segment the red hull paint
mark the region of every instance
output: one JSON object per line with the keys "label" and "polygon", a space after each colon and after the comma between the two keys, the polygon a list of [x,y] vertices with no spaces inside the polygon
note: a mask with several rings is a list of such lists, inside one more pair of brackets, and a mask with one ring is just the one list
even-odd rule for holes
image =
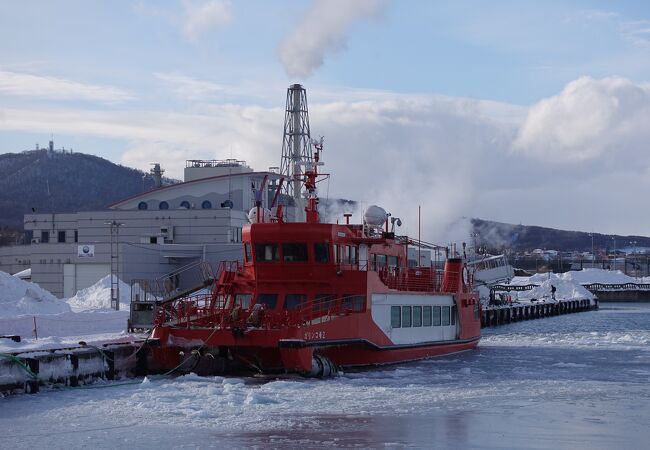
{"label": "red hull paint", "polygon": [[[384,227],[375,221],[361,225],[319,223],[315,190],[318,164],[309,164],[302,180],[308,192],[305,223],[285,223],[280,215],[268,223],[254,223],[242,229],[243,263],[222,263],[217,279],[209,295],[181,298],[165,303],[155,312],[157,325],[152,335],[161,345],[153,349],[154,367],[163,370],[179,367],[186,371],[203,367],[206,372],[237,365],[263,371],[287,370],[308,374],[326,362],[345,367],[395,363],[439,356],[475,348],[480,338],[478,295],[472,290],[461,258],[449,258],[442,272],[433,267],[408,267],[408,248],[414,241],[388,231],[388,215]],[[436,312],[445,311],[446,320],[432,326],[434,307]],[[399,307],[398,324],[393,324],[393,307]],[[411,310],[421,315],[411,328]],[[424,324],[424,310],[429,307],[429,325]],[[383,299],[373,306],[374,294]],[[317,148],[314,158],[317,163],[321,148]],[[408,324],[401,323],[407,312]],[[396,335],[394,343],[389,336]]]}

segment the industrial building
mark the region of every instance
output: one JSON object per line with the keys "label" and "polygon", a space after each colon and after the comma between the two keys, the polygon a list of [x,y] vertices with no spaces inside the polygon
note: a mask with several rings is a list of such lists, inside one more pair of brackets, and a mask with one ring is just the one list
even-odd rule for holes
{"label": "industrial building", "polygon": [[254,172],[244,161],[228,160],[191,160],[186,162],[183,183],[160,186],[161,171],[158,165],[153,171],[159,187],[110,205],[107,210],[71,213],[27,214],[24,218],[24,228],[31,241],[31,245],[0,248],[0,270],[11,273],[31,268],[31,280],[59,297],[71,297],[79,290],[90,286],[111,272],[111,263],[116,264],[120,279],[127,283],[134,279],[151,279],[160,277],[194,261],[201,260],[215,264],[222,260],[232,260],[241,258],[241,229],[248,221],[247,214],[259,198],[263,207],[267,207],[276,190],[280,175],[275,172]]}
{"label": "industrial building", "polygon": [[[248,214],[256,205],[269,210],[276,201],[284,205],[283,214],[285,221],[304,220],[305,193],[303,187],[304,165],[312,162],[312,148],[306,92],[302,85],[292,84],[287,91],[281,166],[257,173],[242,160],[186,160],[183,183],[162,186],[162,170],[157,163],[151,171],[156,185],[154,189],[117,202],[102,211],[28,214],[24,215],[24,226],[30,245],[0,247],[0,270],[12,274],[21,273],[58,297],[67,298],[111,273],[112,285],[117,285],[117,277],[129,285],[133,280],[162,278],[194,262],[205,261],[214,266],[220,261],[241,259],[241,229],[248,221]],[[174,279],[175,288],[183,288],[183,279]]]}

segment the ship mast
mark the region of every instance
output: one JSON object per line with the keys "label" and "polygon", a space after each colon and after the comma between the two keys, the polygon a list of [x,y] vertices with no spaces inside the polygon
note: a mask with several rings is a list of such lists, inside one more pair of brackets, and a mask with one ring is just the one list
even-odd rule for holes
{"label": "ship mast", "polygon": [[306,91],[301,84],[293,84],[287,90],[281,165],[281,174],[285,176],[288,181],[285,185],[285,193],[294,199],[296,214],[296,222],[305,220],[304,212],[305,204],[302,192],[303,174],[302,166],[312,162],[311,140]]}

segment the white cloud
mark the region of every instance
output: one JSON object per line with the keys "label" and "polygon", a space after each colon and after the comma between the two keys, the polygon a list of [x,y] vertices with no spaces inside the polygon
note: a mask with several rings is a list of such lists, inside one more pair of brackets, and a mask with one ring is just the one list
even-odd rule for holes
{"label": "white cloud", "polygon": [[0,93],[17,96],[35,97],[41,99],[64,100],[74,100],[95,101],[108,104],[115,104],[134,99],[133,95],[126,91],[115,87],[81,83],[74,81],[52,77],[0,70]]}
{"label": "white cloud", "polygon": [[514,143],[513,148],[517,151],[536,158],[553,162],[564,162],[593,160],[607,152],[621,153],[628,145],[650,138],[650,130],[642,124],[650,122],[650,89],[622,78],[613,77],[596,80],[589,77],[583,77],[569,83],[559,95],[544,99],[531,107]]}
{"label": "white cloud", "polygon": [[194,78],[177,73],[154,73],[156,77],[167,84],[178,97],[182,99],[191,101],[202,100],[204,101],[212,97],[216,94],[224,92],[226,90],[225,86],[211,82]]}
{"label": "white cloud", "polygon": [[[480,217],[507,222],[590,230],[598,223],[602,232],[642,233],[650,218],[650,211],[638,205],[639,194],[650,190],[650,155],[647,151],[649,114],[648,87],[618,78],[593,79],[583,78],[572,82],[558,95],[542,101],[528,109],[513,105],[469,99],[369,91],[351,92],[347,95],[329,94],[322,88],[309,97],[312,134],[325,136],[324,168],[333,178],[319,187],[321,196],[348,198],[382,205],[405,222],[400,232],[417,235],[417,205],[422,205],[422,238],[439,243],[468,238],[466,228],[458,217]],[[150,162],[161,162],[170,177],[181,178],[185,159],[244,159],[256,170],[279,165],[284,104],[271,108],[230,104],[205,104],[191,112],[54,110],[0,109],[0,130],[95,136],[125,141],[120,163],[148,170]],[[603,217],[603,208],[612,213]]]}
{"label": "white cloud", "polygon": [[288,75],[305,78],[311,75],[315,69],[323,65],[326,54],[339,52],[346,47],[346,40],[348,32],[355,22],[361,19],[374,17],[378,15],[386,3],[384,0],[314,0],[305,14],[297,25],[297,28],[284,38],[279,47],[279,53],[280,59]]}
{"label": "white cloud", "polygon": [[195,40],[202,34],[215,27],[223,26],[231,21],[232,16],[230,0],[183,0],[184,14],[182,28],[184,35],[190,40]]}
{"label": "white cloud", "polygon": [[620,29],[625,39],[637,46],[646,48],[650,47],[650,20],[639,20],[637,21],[625,21],[620,23]]}

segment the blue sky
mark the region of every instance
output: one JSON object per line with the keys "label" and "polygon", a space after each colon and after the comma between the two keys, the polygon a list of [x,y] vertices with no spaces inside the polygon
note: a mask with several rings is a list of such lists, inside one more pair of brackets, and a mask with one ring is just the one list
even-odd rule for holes
{"label": "blue sky", "polygon": [[[429,189],[441,192],[446,182],[428,182],[428,177],[451,182],[452,175],[436,173],[453,162],[456,176],[471,178],[472,189],[449,196],[430,215],[441,218],[437,233],[457,216],[479,216],[490,219],[605,232],[644,233],[645,215],[630,212],[610,191],[601,192],[599,187],[645,176],[650,164],[643,155],[650,65],[650,7],[647,2],[561,1],[459,1],[455,2],[356,0],[231,1],[221,0],[141,1],[0,1],[0,152],[15,152],[45,144],[53,132],[56,144],[147,170],[150,162],[161,161],[171,175],[180,177],[184,159],[238,157],[261,169],[279,162],[285,88],[295,81],[307,86],[314,130],[320,129],[333,144],[332,163],[342,176],[331,192],[371,202],[375,196],[395,207],[401,203],[398,195],[386,196],[375,187],[359,190],[340,155],[359,163],[383,153],[389,166],[403,168],[401,173],[384,172],[396,190],[411,189],[400,181],[423,170],[422,203]],[[595,199],[616,204],[618,219],[602,219]],[[484,174],[484,170],[516,169],[517,173],[492,177]],[[646,192],[646,182],[634,181],[633,192]],[[559,211],[551,217],[544,212],[552,207]],[[633,164],[619,164],[621,155]],[[384,171],[381,165],[369,171]]]}

